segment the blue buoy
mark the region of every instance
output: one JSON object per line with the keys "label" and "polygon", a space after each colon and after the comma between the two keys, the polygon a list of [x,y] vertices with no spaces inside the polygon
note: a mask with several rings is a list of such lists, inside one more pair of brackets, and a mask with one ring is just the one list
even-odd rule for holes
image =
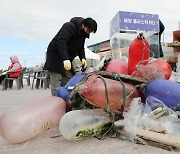
{"label": "blue buoy", "polygon": [[148,98],[150,96],[154,97],[158,99],[163,102],[166,106],[176,111],[176,110],[180,110],[180,84],[172,81],[161,79],[154,79],[156,80],[151,80],[145,87],[145,97]]}

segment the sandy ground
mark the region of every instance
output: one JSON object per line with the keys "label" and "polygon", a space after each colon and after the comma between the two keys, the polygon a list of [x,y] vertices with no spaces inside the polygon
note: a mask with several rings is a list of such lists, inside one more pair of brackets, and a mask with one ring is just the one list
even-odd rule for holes
{"label": "sandy ground", "polygon": [[[169,153],[173,154],[180,153],[180,151],[173,151],[169,152],[169,151],[147,145],[143,145],[135,144],[131,142],[114,138],[107,137],[103,140],[99,140],[95,138],[90,138],[85,140],[73,141],[69,141],[62,137],[59,131],[58,126],[54,127],[54,128],[47,130],[43,132],[31,139],[25,142],[20,144],[16,144],[12,145],[8,143],[0,136],[0,154],[92,154],[111,154],[109,153],[116,154],[145,154],[143,153],[150,154],[169,154]],[[3,91],[1,89],[3,87],[0,87],[0,115],[5,111],[11,108],[17,107],[23,104],[28,103],[43,97],[50,96],[50,89],[43,89],[43,88],[31,90],[31,86],[24,85],[24,89],[17,90],[15,85],[12,89],[10,89]]]}

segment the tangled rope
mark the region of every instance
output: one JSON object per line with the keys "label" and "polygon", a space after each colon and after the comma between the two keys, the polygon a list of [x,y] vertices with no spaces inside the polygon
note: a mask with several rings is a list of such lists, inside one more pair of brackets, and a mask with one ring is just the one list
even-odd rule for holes
{"label": "tangled rope", "polygon": [[[104,109],[109,115],[111,119],[112,123],[112,124],[108,130],[103,134],[101,138],[99,138],[100,140],[104,139],[107,134],[112,131],[115,133],[117,132],[113,129],[114,127],[115,117],[117,114],[118,113],[114,113],[110,108],[111,106],[119,103],[122,102],[121,111],[121,112],[122,113],[118,114],[122,116],[124,111],[124,108],[126,103],[126,99],[131,96],[134,93],[135,89],[140,85],[136,85],[133,89],[129,94],[129,95],[126,96],[127,92],[126,89],[125,84],[121,79],[119,75],[115,75],[113,76],[113,80],[119,81],[121,83],[123,90],[123,98],[120,100],[114,101],[116,102],[110,103],[109,100],[108,89],[107,84],[105,80],[101,75],[96,75],[98,76],[96,77],[101,79],[103,83],[105,88],[105,92],[107,107],[108,108]],[[103,108],[91,100],[84,97],[85,96],[80,95],[81,98],[86,101],[88,100],[94,104],[96,106],[101,108]]]}

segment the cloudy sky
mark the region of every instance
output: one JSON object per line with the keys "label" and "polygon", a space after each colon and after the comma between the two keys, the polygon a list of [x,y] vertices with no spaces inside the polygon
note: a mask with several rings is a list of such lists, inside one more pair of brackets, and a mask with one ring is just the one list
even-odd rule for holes
{"label": "cloudy sky", "polygon": [[45,54],[48,44],[54,36],[59,30],[63,23],[69,21],[73,16],[92,17],[97,21],[98,25],[98,29],[97,33],[91,35],[90,39],[86,40],[86,45],[90,45],[99,42],[109,39],[109,24],[111,20],[119,10],[120,11],[136,12],[143,13],[158,14],[165,26],[165,42],[172,43],[172,32],[179,29],[178,23],[180,20],[180,9],[179,11],[180,1],[178,0],[172,0],[174,1],[166,0],[89,0],[91,1],[83,0],[1,0],[0,7],[0,69],[6,69],[10,62],[9,57],[12,55],[18,55],[21,62],[23,66],[34,66],[39,65],[44,62],[45,58]]}

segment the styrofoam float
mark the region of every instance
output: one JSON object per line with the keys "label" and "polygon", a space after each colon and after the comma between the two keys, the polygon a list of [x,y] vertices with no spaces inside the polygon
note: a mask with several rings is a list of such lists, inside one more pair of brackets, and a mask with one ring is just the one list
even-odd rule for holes
{"label": "styrofoam float", "polygon": [[84,110],[76,110],[68,112],[61,118],[59,125],[59,130],[63,137],[69,140],[78,140],[83,139],[94,136],[99,135],[106,132],[111,127],[112,123],[109,116],[106,112],[101,109],[88,109]]}
{"label": "styrofoam float", "polygon": [[59,122],[61,118],[66,112],[66,105],[64,100],[58,97],[54,96],[50,96],[35,101],[30,103],[28,103],[16,108],[10,109],[4,112],[0,117],[0,133],[2,137],[3,138],[8,142],[14,144],[23,142],[33,137],[43,131],[51,128],[57,125],[58,125]]}
{"label": "styrofoam float", "polygon": [[[111,110],[119,112],[122,110],[122,107],[124,95],[124,89],[126,92],[126,99],[125,106],[123,107],[127,108],[131,102],[131,100],[135,97],[139,97],[139,95],[138,90],[132,85],[127,83],[123,83],[125,87],[123,87],[121,82],[119,81],[114,80],[105,78],[101,78],[96,75],[92,75],[88,77],[88,79],[82,84],[81,84],[77,87],[76,87],[79,94],[83,96],[87,101],[88,103],[104,108],[108,108],[108,105]],[[108,95],[109,102],[107,104],[107,98],[105,86],[104,82],[105,82],[107,87]]]}

